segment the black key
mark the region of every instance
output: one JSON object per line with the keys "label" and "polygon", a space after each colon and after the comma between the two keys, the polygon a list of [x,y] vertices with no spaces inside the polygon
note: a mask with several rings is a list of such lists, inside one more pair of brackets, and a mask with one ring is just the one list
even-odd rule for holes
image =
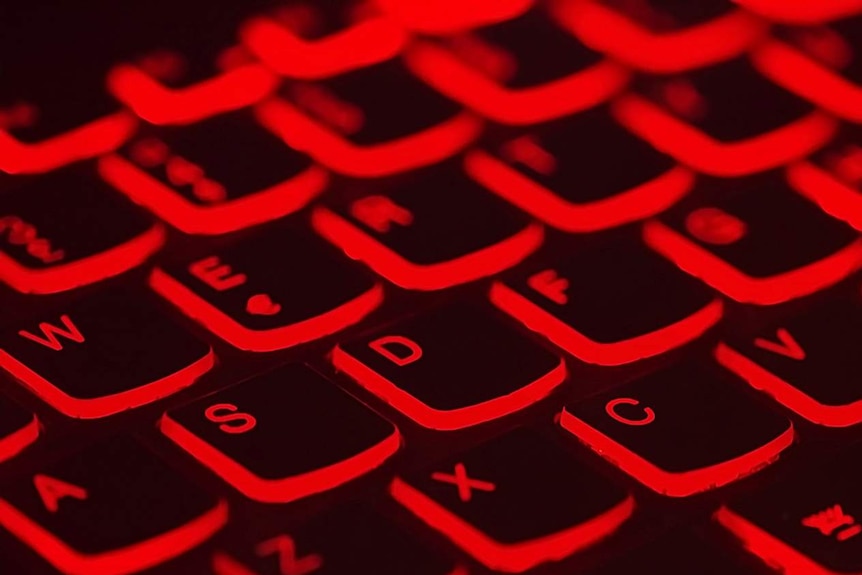
{"label": "black key", "polygon": [[854,463],[859,454],[859,445],[846,450],[826,465],[820,464],[805,471],[789,475],[780,482],[774,482],[732,502],[717,512],[716,519],[737,537],[747,550],[788,575],[854,573],[862,570],[862,526],[856,518],[862,519],[862,501],[859,496],[860,468]]}
{"label": "black key", "polygon": [[260,121],[292,147],[306,151],[319,162],[343,174],[361,177],[380,176],[435,163],[453,155],[468,144],[479,134],[481,122],[415,78],[396,59],[345,73],[314,83],[296,82],[285,85],[278,95],[257,107]]}
{"label": "black key", "polygon": [[653,215],[667,208],[689,191],[694,182],[694,174],[614,123],[603,110],[584,113],[537,130],[510,139],[490,149],[473,151],[465,158],[465,168],[470,177],[500,196],[548,224],[567,232],[589,232],[624,224]]}
{"label": "black key", "polygon": [[330,512],[296,529],[270,533],[237,550],[215,552],[213,559],[213,575],[339,575],[347,573],[371,573],[378,575],[467,575],[467,570],[414,540],[408,533],[373,511],[355,505]]}
{"label": "black key", "polygon": [[[396,428],[308,367],[294,364],[248,380],[165,414],[161,422],[162,431],[184,449],[249,498],[268,503],[284,503],[334,488],[379,466],[400,448],[400,436]],[[313,443],[315,449],[309,449],[309,441]]]}
{"label": "black key", "polygon": [[724,485],[756,471],[775,460],[793,441],[794,431],[789,421],[755,403],[732,383],[723,381],[713,369],[691,363],[670,367],[584,401],[566,406],[559,423],[580,440],[650,488],[667,496],[682,497]]}
{"label": "black key", "polygon": [[766,33],[768,26],[765,21],[737,7],[728,0],[710,0],[698,2],[645,0],[634,2],[626,0],[565,0],[558,3],[556,12],[562,23],[590,47],[600,52],[607,53],[622,61],[639,69],[655,73],[677,72],[715,63],[739,56]]}
{"label": "black key", "polygon": [[0,462],[10,459],[36,440],[39,436],[41,426],[37,417],[6,397],[0,395]]}
{"label": "black key", "polygon": [[52,312],[43,312],[29,321],[15,323],[0,334],[0,365],[51,406],[70,417],[91,419],[108,416],[160,399],[192,384],[214,365],[214,356],[211,349],[168,319],[139,293],[132,292],[127,288],[114,288],[92,295]]}
{"label": "black key", "polygon": [[102,177],[138,203],[147,207],[160,217],[186,233],[218,234],[236,230],[286,215],[301,208],[326,186],[329,178],[323,169],[312,164],[308,156],[285,146],[280,140],[256,124],[251,114],[235,112],[205,120],[193,125],[167,130],[156,136],[143,136],[132,141],[117,153],[101,158],[99,168]]}
{"label": "black key", "polygon": [[834,427],[849,426],[862,421],[862,396],[856,384],[862,364],[858,351],[857,343],[862,332],[862,303],[856,295],[852,300],[836,299],[806,311],[801,315],[786,320],[751,337],[734,337],[718,346],[715,353],[718,360],[726,367],[745,379],[754,387],[763,391],[800,415],[818,424]]}
{"label": "black key", "polygon": [[521,428],[422,470],[396,478],[390,486],[391,495],[412,512],[491,570],[507,572],[523,572],[545,562],[559,560],[593,544],[614,532],[634,511],[634,501],[632,496],[571,456],[566,450],[535,432]]}
{"label": "black key", "polygon": [[819,106],[852,122],[862,123],[862,52],[858,49],[862,42],[862,5],[859,15],[818,27],[782,29],[779,33],[779,37],[763,44],[752,54],[753,62],[762,73],[778,84]]}
{"label": "black key", "polygon": [[150,276],[150,284],[153,289],[187,314],[224,340],[241,349],[257,351],[268,351],[285,348],[333,333],[357,322],[379,305],[383,297],[383,288],[320,241],[282,228],[271,228],[262,233],[190,261],[171,263],[155,269]]}
{"label": "black key", "polygon": [[227,503],[210,495],[178,474],[128,436],[118,436],[59,462],[40,466],[36,473],[5,483],[0,500],[0,525],[34,550],[61,572],[72,575],[99,575],[132,573],[171,559],[206,541],[227,522],[228,514]]}
{"label": "black key", "polygon": [[422,426],[437,429],[455,429],[474,425],[512,413],[542,399],[566,379],[566,367],[563,361],[490,313],[471,305],[454,304],[408,319],[335,348],[331,358],[336,368],[345,372],[366,388]]}
{"label": "black key", "polygon": [[120,197],[95,175],[90,166],[76,166],[24,181],[20,186],[11,189],[0,198],[0,279],[19,291],[27,293],[52,293],[67,290],[119,274],[143,262],[163,244],[164,229],[151,221],[128,201]]}
{"label": "black key", "polygon": [[440,92],[498,123],[511,124],[531,124],[553,119],[597,105],[624,87],[630,77],[627,69],[585,46],[558,25],[543,11],[537,8],[517,18],[442,39],[417,42],[405,52],[406,62],[417,75]]}
{"label": "black key", "polygon": [[681,162],[708,174],[726,177],[743,175],[774,168],[807,155],[825,144],[832,136],[837,126],[836,121],[800,98],[766,80],[745,59],[738,59],[678,76],[664,77],[645,80],[635,93],[623,96],[614,103],[614,112],[618,120],[637,135]]}
{"label": "black key", "polygon": [[493,284],[489,295],[493,303],[523,323],[585,362],[602,365],[621,365],[663,353],[699,338],[722,317],[723,303],[708,288],[640,245],[617,244],[556,260],[550,265],[538,263],[522,267],[508,278]]}
{"label": "black key", "polygon": [[451,164],[418,175],[388,194],[367,195],[344,204],[317,208],[312,214],[312,223],[318,233],[395,284],[408,289],[433,290],[471,281],[496,273],[521,261],[542,243],[543,228],[501,202]]}
{"label": "black key", "polygon": [[826,215],[813,204],[793,192],[781,176],[770,175],[764,178],[733,181],[720,199],[709,203],[700,202],[682,206],[644,225],[644,238],[650,246],[689,273],[696,276],[734,300],[762,305],[773,304],[804,296],[832,285],[849,275],[862,264],[862,246],[856,233],[847,225]]}

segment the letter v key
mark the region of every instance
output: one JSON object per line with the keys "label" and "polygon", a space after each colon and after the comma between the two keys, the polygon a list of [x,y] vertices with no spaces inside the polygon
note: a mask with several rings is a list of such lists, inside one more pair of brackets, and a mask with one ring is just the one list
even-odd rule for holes
{"label": "letter v key", "polygon": [[805,359],[806,355],[805,351],[787,330],[783,328],[779,328],[776,333],[778,342],[760,338],[755,338],[754,343],[757,347],[800,361]]}

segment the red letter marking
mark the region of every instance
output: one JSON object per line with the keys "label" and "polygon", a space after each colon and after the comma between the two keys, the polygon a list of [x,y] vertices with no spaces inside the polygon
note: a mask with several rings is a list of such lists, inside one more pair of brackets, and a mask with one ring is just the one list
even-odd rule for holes
{"label": "red letter marking", "polygon": [[779,343],[761,338],[756,338],[753,343],[758,347],[790,358],[796,360],[805,360],[806,354],[804,350],[786,329],[780,328],[776,333]]}
{"label": "red letter marking", "polygon": [[686,217],[685,224],[687,231],[694,237],[703,242],[716,245],[726,245],[734,243],[746,235],[748,226],[740,219],[717,208],[705,207],[693,211]]}
{"label": "red letter marking", "polygon": [[803,526],[810,527],[818,530],[824,536],[832,536],[835,532],[835,536],[838,541],[845,541],[859,534],[862,530],[862,526],[855,523],[855,519],[844,512],[841,505],[837,504],[831,507],[807,517],[803,518],[801,522]]}
{"label": "red letter marking", "polygon": [[551,269],[547,269],[532,275],[528,278],[527,283],[530,288],[539,293],[558,305],[564,305],[568,302],[568,298],[565,292],[569,286],[569,281],[564,278],[560,278],[555,270]]}
{"label": "red letter marking", "polygon": [[542,147],[535,137],[528,135],[524,135],[509,141],[501,147],[501,155],[513,162],[517,162],[527,167],[540,174],[548,176],[552,174],[556,171],[557,163],[556,158],[550,153]]}
{"label": "red letter marking", "polygon": [[279,575],[306,575],[319,569],[323,563],[322,557],[317,554],[309,554],[298,558],[296,555],[295,544],[292,538],[286,535],[280,535],[256,545],[256,555],[263,557],[270,555],[277,555],[279,563]]}
{"label": "red letter marking", "polygon": [[77,343],[83,343],[85,338],[72,321],[69,316],[64,314],[60,319],[66,329],[63,329],[46,322],[40,322],[39,327],[44,337],[40,337],[21,329],[17,334],[47,347],[55,351],[59,351],[63,349],[63,345],[57,336],[62,336]]}
{"label": "red letter marking", "polygon": [[393,222],[401,226],[409,226],[413,221],[413,214],[408,210],[397,204],[387,197],[378,195],[371,195],[351,203],[350,212],[351,216],[378,232],[387,233]]}
{"label": "red letter marking", "polygon": [[[240,434],[245,433],[253,429],[256,425],[257,421],[251,414],[241,412],[237,413],[238,408],[234,405],[225,403],[221,403],[208,407],[205,412],[205,415],[208,420],[215,423],[223,423],[218,427],[222,431],[229,434]],[[229,422],[242,422],[234,425],[228,425]]]}
{"label": "red letter marking", "polygon": [[[423,353],[421,347],[415,342],[405,337],[394,335],[381,337],[370,342],[369,347],[387,359],[399,366],[404,366],[414,362],[421,358]],[[393,344],[397,346],[402,346],[407,349],[407,355],[399,355],[385,346]]]}
{"label": "red letter marking", "polygon": [[605,409],[607,414],[615,420],[626,425],[635,426],[643,426],[652,423],[655,419],[655,411],[648,407],[643,408],[644,417],[637,419],[631,419],[621,415],[616,412],[616,407],[621,404],[626,405],[631,405],[635,406],[639,405],[639,401],[629,398],[618,398],[608,402]]}
{"label": "red letter marking", "polygon": [[467,474],[466,469],[463,463],[456,463],[454,470],[454,475],[438,472],[432,473],[432,479],[442,482],[449,483],[456,486],[458,490],[458,495],[462,502],[469,502],[472,498],[472,489],[487,492],[492,492],[496,489],[496,485],[490,482],[472,479]]}
{"label": "red letter marking", "polygon": [[88,492],[84,488],[44,475],[38,474],[33,477],[33,483],[46,509],[53,513],[58,511],[59,507],[59,501],[67,497],[71,497],[82,501],[88,499]]}
{"label": "red letter marking", "polygon": [[188,268],[190,273],[201,281],[218,291],[224,291],[241,285],[245,283],[247,279],[246,274],[234,274],[229,265],[222,264],[217,256],[212,256],[193,262]]}

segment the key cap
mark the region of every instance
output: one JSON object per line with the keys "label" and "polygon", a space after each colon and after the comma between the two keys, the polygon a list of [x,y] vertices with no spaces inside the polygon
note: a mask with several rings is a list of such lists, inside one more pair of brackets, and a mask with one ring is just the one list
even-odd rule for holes
{"label": "key cap", "polygon": [[375,512],[355,504],[334,510],[294,530],[274,531],[235,551],[218,551],[213,558],[213,575],[337,575],[345,573],[372,573],[379,575],[467,575],[467,570],[439,553],[433,552],[417,541],[406,532]]}
{"label": "key cap", "polygon": [[57,462],[43,465],[32,475],[26,475],[5,484],[0,502],[0,525],[39,554],[61,572],[68,575],[124,575],[157,565],[189,550],[207,540],[226,523],[228,515],[227,503],[210,495],[178,474],[128,436],[117,436],[109,440],[89,447],[78,454]]}
{"label": "key cap", "polygon": [[563,360],[539,346],[505,322],[473,305],[451,304],[422,315],[416,316],[336,347],[331,355],[333,364],[367,389],[422,426],[440,430],[452,430],[479,424],[515,412],[543,399],[566,379],[566,367]]}
{"label": "key cap", "polygon": [[121,198],[96,176],[90,166],[77,166],[23,181],[0,198],[0,279],[20,292],[45,294],[64,291],[117,275],[141,264],[164,243],[164,228],[154,223],[126,200]]}
{"label": "key cap", "polygon": [[[284,503],[334,488],[360,476],[381,465],[399,449],[400,435],[396,428],[307,367],[294,364],[251,379],[166,413],[160,423],[162,432],[244,495],[254,500],[269,503]],[[314,449],[305,441],[296,441],[300,436],[313,441]]]}
{"label": "key cap", "polygon": [[862,12],[862,0],[820,0],[816,2],[811,2],[807,0],[732,0],[748,10],[758,13],[772,20],[777,20],[793,24],[808,24],[822,22],[840,18]]}
{"label": "key cap", "polygon": [[683,497],[722,486],[759,470],[771,463],[793,442],[794,430],[789,421],[755,403],[739,389],[721,379],[713,369],[701,365],[681,364],[662,370],[581,402],[567,405],[562,412],[560,424],[585,444],[654,491],[670,497]]}
{"label": "key cap", "polygon": [[276,96],[260,104],[257,111],[260,122],[294,148],[306,151],[317,161],[342,174],[359,177],[377,177],[436,163],[457,153],[480,134],[481,121],[438,94],[413,76],[396,59],[384,62],[313,83],[294,83],[286,85]]}
{"label": "key cap", "polygon": [[716,63],[742,55],[769,30],[766,22],[744,10],[739,9],[726,0],[711,0],[704,2],[677,2],[610,0],[558,0],[554,5],[554,11],[560,22],[590,48],[609,55],[638,69],[653,73],[665,73],[678,72]]}
{"label": "key cap", "polygon": [[600,365],[621,365],[664,353],[698,338],[719,321],[723,313],[723,304],[710,290],[649,250],[636,245],[618,244],[555,260],[549,265],[540,261],[521,268],[503,281],[494,281],[490,291],[490,301],[531,329],[538,332],[582,361]]}
{"label": "key cap", "polygon": [[546,562],[560,560],[595,543],[613,533],[634,512],[634,499],[626,491],[577,461],[564,449],[533,431],[521,428],[432,466],[394,479],[388,490],[393,497],[428,525],[441,533],[485,566],[496,571],[519,573]]}
{"label": "key cap", "polygon": [[13,457],[37,440],[40,434],[41,424],[36,416],[4,396],[0,396],[0,463]]}
{"label": "key cap", "polygon": [[686,168],[675,165],[674,161],[631,134],[612,121],[604,111],[590,111],[542,128],[513,137],[496,146],[472,151],[467,154],[464,165],[468,175],[488,189],[546,223],[566,232],[581,233],[595,231],[624,224],[653,215],[669,207],[690,190],[694,182],[694,175]]}
{"label": "key cap", "polygon": [[281,217],[300,209],[325,188],[328,182],[328,175],[304,154],[285,146],[280,140],[254,123],[253,115],[243,112],[234,112],[152,136],[143,136],[135,139],[117,153],[99,159],[99,172],[106,181],[178,229],[191,234],[219,234],[237,230]]}
{"label": "key cap", "polygon": [[753,337],[737,336],[719,344],[714,353],[719,362],[758,389],[762,390],[793,411],[815,423],[832,427],[850,426],[862,421],[862,395],[857,390],[855,383],[860,365],[855,334],[862,332],[862,303],[857,295],[849,301],[841,299],[831,301],[759,332]]}
{"label": "key cap", "polygon": [[334,333],[359,321],[378,306],[383,298],[383,287],[321,242],[282,228],[274,228],[217,251],[208,252],[201,257],[168,264],[155,268],[149,278],[151,288],[213,333],[239,349],[254,351],[269,351],[286,348]]}
{"label": "key cap", "polygon": [[862,41],[862,14],[851,18],[841,20],[826,26],[786,30],[782,36],[764,43],[753,54],[753,62],[760,72],[776,83],[819,106],[852,122],[862,123],[862,54],[858,54],[858,47]]}
{"label": "key cap", "polygon": [[403,26],[410,30],[421,34],[446,35],[462,32],[470,29],[503,21],[517,17],[534,4],[534,0],[437,0],[433,2],[402,2],[398,0],[373,0],[376,6],[395,19]]}
{"label": "key cap", "polygon": [[307,79],[319,79],[385,61],[398,55],[407,39],[405,32],[395,21],[385,15],[375,13],[368,5],[341,0],[324,4],[305,0],[295,0],[288,5],[279,7],[269,13],[253,17],[241,26],[239,33],[244,46],[271,69],[284,76]]}
{"label": "key cap", "polygon": [[811,203],[787,189],[786,182],[777,174],[763,178],[733,182],[733,189],[713,203],[685,206],[644,224],[643,235],[648,245],[687,272],[699,278],[736,301],[761,305],[771,305],[807,295],[835,284],[857,269],[862,261],[862,245],[852,229],[822,213]]}
{"label": "key cap", "polygon": [[536,9],[517,18],[445,39],[417,41],[404,52],[405,60],[412,72],[440,92],[498,123],[521,125],[546,121],[598,105],[623,88],[628,81],[629,73],[620,65],[589,49],[557,25],[547,15]]}
{"label": "key cap", "polygon": [[101,291],[52,311],[43,311],[30,320],[15,322],[0,334],[0,366],[51,406],[70,417],[90,419],[104,417],[161,399],[190,385],[212,368],[215,358],[210,347],[192,336],[168,319],[141,294],[124,287]]}
{"label": "key cap", "polygon": [[860,551],[862,528],[856,518],[862,518],[862,503],[859,499],[858,485],[862,479],[858,467],[852,463],[860,451],[857,445],[846,450],[832,461],[810,468],[804,472],[788,475],[782,481],[771,483],[722,507],[716,514],[716,520],[736,536],[747,550],[788,575],[827,575],[858,572],[862,567],[862,555]]}
{"label": "key cap", "polygon": [[841,137],[811,158],[791,165],[787,170],[787,179],[793,189],[819,205],[824,211],[846,222],[858,230],[862,230],[862,133],[857,132],[852,135]]}
{"label": "key cap", "polygon": [[496,273],[521,261],[543,242],[543,229],[519,213],[509,209],[451,164],[417,176],[410,183],[386,194],[370,194],[343,204],[316,208],[312,214],[312,223],[317,233],[394,283],[407,289],[436,290],[471,281]]}
{"label": "key cap", "polygon": [[746,60],[739,59],[691,72],[684,76],[661,77],[645,81],[637,91],[620,97],[614,102],[612,109],[617,120],[638,136],[687,165],[707,174],[725,177],[739,176],[774,168],[807,155],[824,145],[834,134],[837,124],[832,117],[816,109],[804,100],[764,79]]}

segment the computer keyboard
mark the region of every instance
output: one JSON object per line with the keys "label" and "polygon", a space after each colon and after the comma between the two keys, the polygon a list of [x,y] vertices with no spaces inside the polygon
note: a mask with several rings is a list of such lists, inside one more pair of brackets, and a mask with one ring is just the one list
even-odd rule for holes
{"label": "computer keyboard", "polygon": [[497,572],[542,575],[836,575],[862,572],[862,501],[859,496],[862,408],[858,346],[862,327],[862,0],[248,0],[241,2],[6,2],[0,9],[0,530],[0,572],[4,575],[490,575]]}

